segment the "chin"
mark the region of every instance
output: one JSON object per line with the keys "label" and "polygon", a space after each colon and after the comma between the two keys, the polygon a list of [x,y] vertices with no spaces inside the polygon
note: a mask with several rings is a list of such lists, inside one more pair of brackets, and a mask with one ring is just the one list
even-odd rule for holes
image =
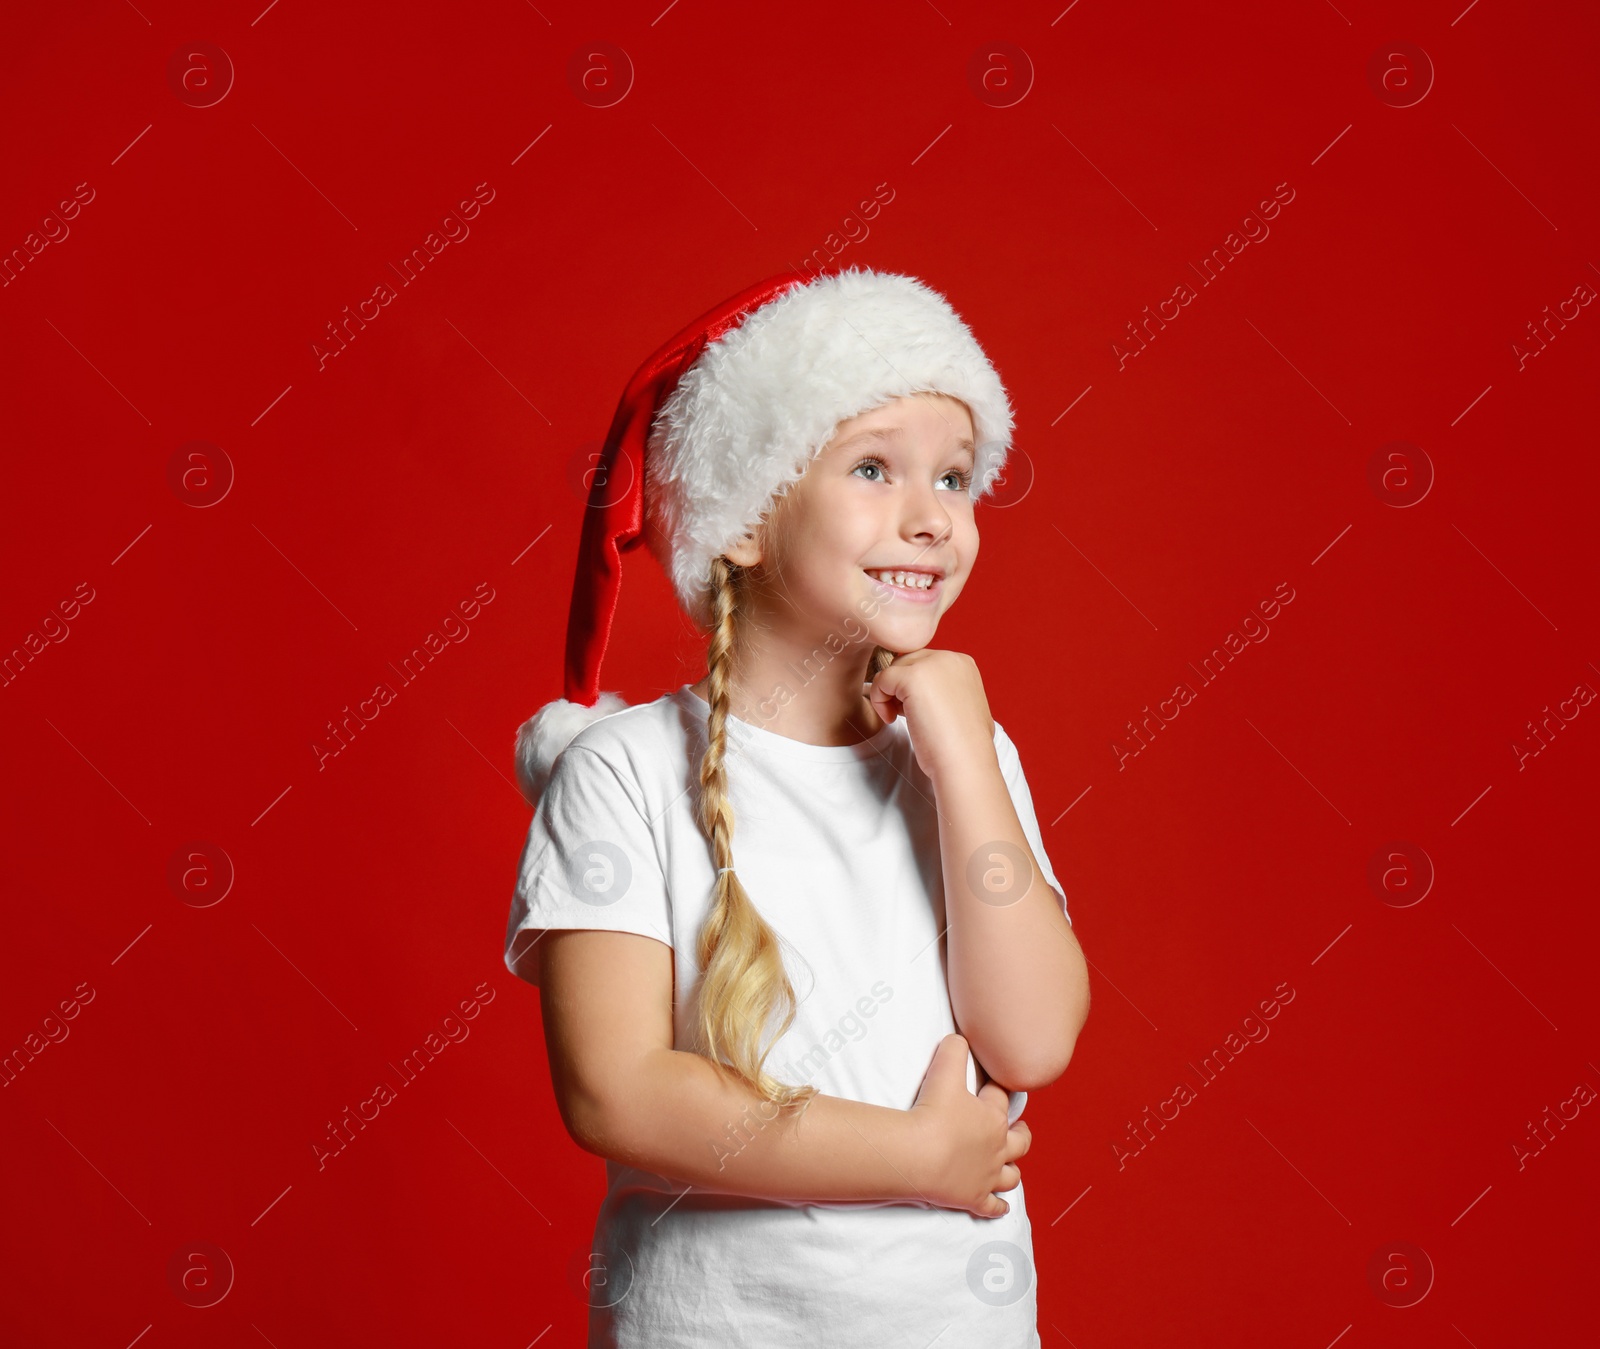
{"label": "chin", "polygon": [[938,624],[936,620],[919,624],[908,623],[894,625],[871,633],[869,640],[897,654],[903,654],[926,647],[936,636]]}

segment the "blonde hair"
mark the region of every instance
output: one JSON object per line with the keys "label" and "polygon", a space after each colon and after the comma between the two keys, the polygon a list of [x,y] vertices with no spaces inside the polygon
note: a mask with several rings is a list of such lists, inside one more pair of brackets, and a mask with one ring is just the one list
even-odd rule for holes
{"label": "blonde hair", "polygon": [[[763,1066],[771,1047],[793,1022],[798,1007],[781,956],[777,935],[756,908],[734,870],[733,837],[735,820],[728,793],[726,751],[732,674],[737,664],[737,641],[746,623],[748,576],[746,570],[720,556],[712,561],[709,586],[713,616],[707,657],[709,705],[706,746],[699,769],[699,817],[718,867],[712,907],[699,935],[697,955],[702,974],[695,1024],[699,1051],[780,1110],[805,1105],[818,1093],[815,1085],[796,1086],[778,1081]],[[892,652],[875,646],[867,672],[869,681],[893,661]],[[782,1017],[766,1049],[761,1045],[767,1025],[775,1017]],[[764,523],[772,526],[783,512],[776,506]]]}

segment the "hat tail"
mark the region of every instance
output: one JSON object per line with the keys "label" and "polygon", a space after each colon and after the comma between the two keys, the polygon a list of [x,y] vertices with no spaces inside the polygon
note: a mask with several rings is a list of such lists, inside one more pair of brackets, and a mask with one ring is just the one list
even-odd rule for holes
{"label": "hat tail", "polygon": [[519,727],[514,745],[518,786],[529,805],[536,808],[553,771],[556,759],[576,735],[589,725],[612,713],[626,709],[630,705],[617,693],[601,692],[592,707],[560,698],[545,705]]}
{"label": "hat tail", "polygon": [[600,666],[610,638],[619,595],[623,555],[645,542],[645,494],[648,443],[654,418],[683,375],[697,361],[707,346],[739,323],[745,315],[809,279],[805,273],[790,270],[748,288],[700,317],[658,350],[636,371],[624,392],[592,471],[567,626],[562,699],[547,704],[517,730],[515,756],[519,790],[535,809],[563,748],[587,725],[629,705],[617,694],[599,692]]}

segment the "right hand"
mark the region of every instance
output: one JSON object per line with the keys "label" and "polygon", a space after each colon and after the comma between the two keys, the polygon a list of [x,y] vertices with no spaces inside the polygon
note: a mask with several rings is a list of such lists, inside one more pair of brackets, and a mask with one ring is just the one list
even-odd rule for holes
{"label": "right hand", "polygon": [[916,1183],[919,1192],[934,1206],[966,1211],[983,1218],[997,1218],[1009,1212],[1009,1205],[993,1192],[1014,1189],[1020,1182],[1020,1169],[1015,1163],[1031,1146],[1031,1131],[1024,1121],[1008,1126],[1008,1092],[995,1082],[986,1082],[975,1095],[966,1088],[966,1067],[969,1048],[964,1036],[953,1032],[942,1039],[936,1049],[915,1102],[909,1112],[921,1162]]}

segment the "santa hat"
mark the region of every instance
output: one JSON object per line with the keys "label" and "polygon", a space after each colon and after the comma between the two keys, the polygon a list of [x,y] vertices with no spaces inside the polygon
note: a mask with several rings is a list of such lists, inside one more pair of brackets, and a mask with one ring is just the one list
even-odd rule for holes
{"label": "santa hat", "polygon": [[582,530],[567,631],[563,697],[543,706],[516,734],[518,784],[530,805],[536,805],[560,752],[586,725],[629,706],[618,694],[599,692],[599,670],[611,630],[620,585],[622,555],[644,542],[663,567],[685,612],[705,631],[711,626],[710,566],[713,560],[757,527],[776,494],[800,478],[841,422],[913,392],[944,393],[965,401],[973,417],[977,459],[969,494],[976,501],[999,476],[1010,447],[1013,417],[1004,386],[969,329],[940,294],[911,276],[854,268],[833,274],[782,273],[734,295],[692,323],[650,357],[628,382],[596,466]]}

